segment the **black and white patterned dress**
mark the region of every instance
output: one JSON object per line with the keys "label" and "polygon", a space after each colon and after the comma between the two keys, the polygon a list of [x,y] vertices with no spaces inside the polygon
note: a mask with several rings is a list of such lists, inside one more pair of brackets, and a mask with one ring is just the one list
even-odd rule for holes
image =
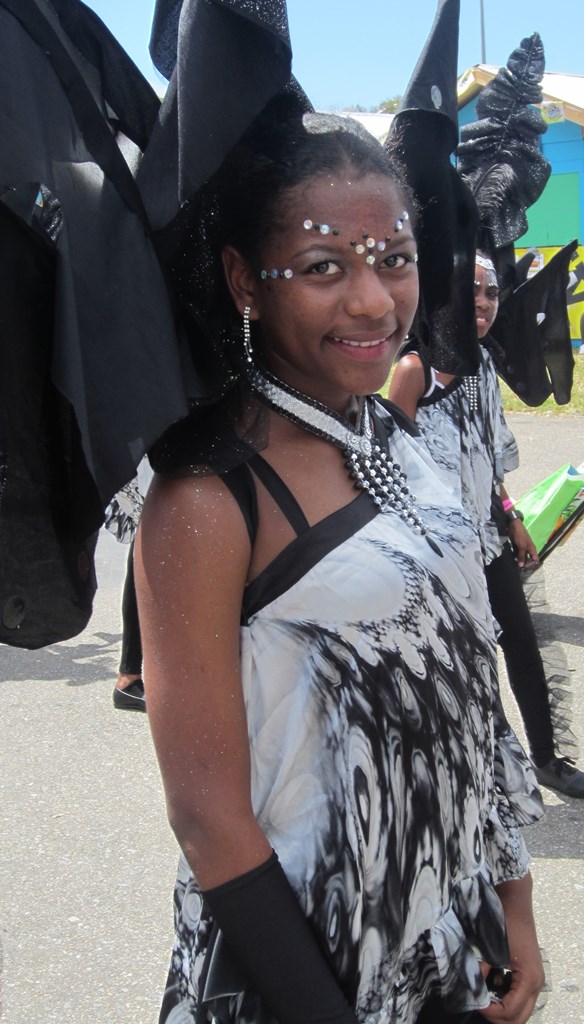
{"label": "black and white patterned dress", "polygon": [[516,441],[505,420],[496,369],[490,354],[481,345],[479,366],[476,378],[457,378],[443,389],[435,388],[420,401],[415,422],[420,429],[427,447],[440,470],[441,478],[457,496],[478,530],[487,565],[500,554],[506,539],[500,535],[497,525],[492,519],[492,489],[502,483],[506,474],[517,468],[519,459]]}
{"label": "black and white patterned dress", "polygon": [[[492,622],[485,596],[480,547],[468,520],[419,443],[399,430],[388,413],[378,409],[388,432],[390,452],[406,471],[421,516],[443,553],[439,555],[393,511],[380,513],[366,493],[296,538],[246,590],[241,631],[241,660],[252,760],[252,796],[256,817],[279,857],[302,908],[320,938],[345,993],[362,1024],[412,1024],[427,996],[440,991],[453,1012],[489,1004],[476,956],[503,964],[507,955],[501,905],[493,887],[498,881],[523,877],[530,862],[517,826],[540,817],[540,797],[527,760],[499,710]],[[176,939],[161,1018],[166,1024],[194,1024],[201,976],[212,923],[186,860],[181,858],[175,894]],[[232,998],[224,1019],[242,1024],[272,1021],[252,993]]]}

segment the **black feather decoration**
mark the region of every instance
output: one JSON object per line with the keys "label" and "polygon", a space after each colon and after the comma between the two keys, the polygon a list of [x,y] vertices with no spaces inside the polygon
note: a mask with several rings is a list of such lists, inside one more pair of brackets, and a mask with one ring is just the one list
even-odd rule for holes
{"label": "black feather decoration", "polygon": [[478,243],[494,252],[517,240],[528,228],[525,210],[539,198],[551,173],[551,167],[541,153],[540,138],[547,128],[539,110],[534,105],[542,101],[541,81],[545,65],[543,44],[537,32],[522,41],[509,58],[507,64],[482,91],[477,104],[478,120],[461,128],[461,142],[457,149],[458,168],[465,182],[472,191],[479,210],[483,236]]}

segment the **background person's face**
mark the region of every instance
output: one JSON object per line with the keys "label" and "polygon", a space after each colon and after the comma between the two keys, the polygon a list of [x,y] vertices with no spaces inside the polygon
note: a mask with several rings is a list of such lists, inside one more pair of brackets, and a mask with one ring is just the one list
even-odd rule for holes
{"label": "background person's face", "polygon": [[478,337],[482,338],[487,334],[496,318],[499,304],[499,289],[495,272],[476,264],[475,269],[474,288],[476,321]]}

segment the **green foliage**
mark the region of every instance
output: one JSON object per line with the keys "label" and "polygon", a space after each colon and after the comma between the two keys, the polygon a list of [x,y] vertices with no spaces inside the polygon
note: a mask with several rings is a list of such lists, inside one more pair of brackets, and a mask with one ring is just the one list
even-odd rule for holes
{"label": "green foliage", "polygon": [[377,109],[378,112],[383,113],[395,113],[398,111],[402,98],[399,94],[394,97],[384,100]]}
{"label": "green foliage", "polygon": [[368,108],[360,104],[349,105],[343,108],[348,113],[388,113],[392,114],[397,112],[402,99],[401,95],[397,95],[383,101],[379,104]]}

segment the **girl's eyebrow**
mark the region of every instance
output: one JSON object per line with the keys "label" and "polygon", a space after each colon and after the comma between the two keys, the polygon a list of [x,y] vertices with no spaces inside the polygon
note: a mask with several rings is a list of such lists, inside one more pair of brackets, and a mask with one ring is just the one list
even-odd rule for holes
{"label": "girl's eyebrow", "polygon": [[347,246],[341,246],[334,238],[329,242],[323,239],[321,242],[307,246],[307,247],[299,250],[288,258],[289,260],[304,259],[311,259],[317,256],[325,254],[330,257],[331,254],[340,255],[347,251]]}

